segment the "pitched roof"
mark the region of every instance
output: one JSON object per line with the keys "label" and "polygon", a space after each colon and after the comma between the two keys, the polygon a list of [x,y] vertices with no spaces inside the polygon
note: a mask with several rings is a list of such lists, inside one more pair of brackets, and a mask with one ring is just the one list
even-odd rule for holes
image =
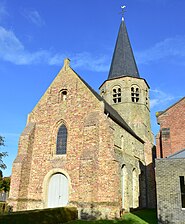
{"label": "pitched roof", "polygon": [[176,105],[180,102],[185,99],[185,97],[182,98],[175,103],[173,104],[165,110],[164,111],[160,111],[156,113],[156,117],[158,117],[162,115],[163,114]]}
{"label": "pitched roof", "polygon": [[111,79],[119,77],[128,76],[135,77],[139,78],[139,72],[137,67],[132,49],[128,35],[126,27],[124,20],[123,19],[120,25],[119,31],[113,56],[109,73],[108,78],[109,79]]}
{"label": "pitched roof", "polygon": [[144,143],[144,142],[131,128],[119,114],[116,110],[103,99],[89,84],[85,81],[71,68],[73,71],[85,85],[92,93],[98,100],[103,102],[105,106],[104,107],[104,113],[108,114],[111,119],[116,123],[126,130],[128,132],[134,137],[142,143]]}
{"label": "pitched roof", "polygon": [[167,157],[167,159],[170,158],[170,159],[179,158],[185,158],[185,149],[183,149],[179,151],[174,153]]}

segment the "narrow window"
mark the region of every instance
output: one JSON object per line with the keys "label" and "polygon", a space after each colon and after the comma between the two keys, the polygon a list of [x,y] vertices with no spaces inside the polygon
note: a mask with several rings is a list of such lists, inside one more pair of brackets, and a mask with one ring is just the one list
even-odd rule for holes
{"label": "narrow window", "polygon": [[121,90],[120,86],[115,86],[112,91],[113,101],[115,103],[120,103],[121,101]]}
{"label": "narrow window", "polygon": [[170,128],[162,128],[161,132],[162,136],[162,137],[164,140],[168,140],[170,137]]}
{"label": "narrow window", "polygon": [[146,88],[146,105],[148,105],[148,90]]}
{"label": "narrow window", "polygon": [[182,208],[185,208],[185,187],[184,176],[180,176],[180,182],[181,196],[181,200]]}
{"label": "narrow window", "polygon": [[132,200],[133,204],[133,208],[137,208],[139,205],[139,199],[138,201],[139,197],[139,191],[138,186],[139,188],[139,182],[138,178],[135,167],[132,172],[132,194],[133,202]]}
{"label": "narrow window", "polygon": [[57,138],[57,145],[56,154],[66,154],[67,138],[67,129],[65,125],[63,124],[62,124],[59,129],[58,131]]}
{"label": "narrow window", "polygon": [[132,102],[138,102],[139,100],[139,87],[137,85],[133,85],[131,88],[131,98]]}
{"label": "narrow window", "polygon": [[121,186],[122,202],[122,208],[124,209],[126,207],[127,195],[127,178],[128,178],[126,166],[124,164],[121,169]]}
{"label": "narrow window", "polygon": [[60,101],[66,101],[67,97],[67,89],[62,89],[60,92]]}
{"label": "narrow window", "polygon": [[100,94],[103,99],[105,92],[105,91],[106,90],[102,89],[101,94]]}

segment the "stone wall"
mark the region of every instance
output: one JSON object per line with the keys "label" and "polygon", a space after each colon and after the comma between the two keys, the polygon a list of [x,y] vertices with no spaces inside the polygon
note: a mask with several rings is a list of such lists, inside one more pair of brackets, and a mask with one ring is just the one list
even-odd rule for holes
{"label": "stone wall", "polygon": [[182,208],[181,199],[180,180],[179,176],[185,176],[185,159],[157,159],[156,162],[156,172],[157,194],[157,209],[159,224],[183,224],[185,219],[185,209]]}
{"label": "stone wall", "polygon": [[[79,211],[79,216],[88,218],[112,218],[119,217],[120,211],[123,207],[122,170],[124,166],[127,169],[125,177],[126,185],[124,196],[124,209],[128,211],[131,208],[146,207],[149,191],[149,185],[146,183],[150,175],[147,170],[151,157],[150,145],[139,141],[113,121],[109,116],[104,113],[104,102],[100,101],[85,82],[69,67],[69,61],[66,60],[64,66],[46,92],[30,114],[28,115],[27,125],[20,138],[18,154],[13,165],[12,179],[9,204],[13,205],[14,210],[26,210],[47,208],[48,200],[48,187],[51,176],[57,173],[61,173],[65,175],[69,182],[69,206],[77,206]],[[64,123],[67,129],[67,153],[63,155],[56,155],[56,144],[58,129]]]}

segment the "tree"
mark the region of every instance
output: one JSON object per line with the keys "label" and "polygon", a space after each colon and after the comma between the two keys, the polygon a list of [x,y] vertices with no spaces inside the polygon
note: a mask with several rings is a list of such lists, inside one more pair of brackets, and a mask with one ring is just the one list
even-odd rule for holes
{"label": "tree", "polygon": [[[0,152],[0,169],[6,169],[6,167],[7,167],[3,161],[3,158],[7,156],[8,155],[7,152]],[[1,135],[0,138],[0,146],[4,146],[4,139]]]}
{"label": "tree", "polygon": [[10,188],[10,177],[5,177],[1,179],[0,180],[0,192],[3,192],[1,191],[5,192],[9,192]]}

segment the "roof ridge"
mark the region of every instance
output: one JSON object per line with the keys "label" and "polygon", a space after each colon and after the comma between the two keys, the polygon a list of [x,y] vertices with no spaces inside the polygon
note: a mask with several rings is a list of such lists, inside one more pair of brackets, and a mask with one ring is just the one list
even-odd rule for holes
{"label": "roof ridge", "polygon": [[101,97],[87,82],[71,68],[72,70],[86,86],[93,94],[98,100],[104,102],[105,106],[104,112],[108,113],[111,118],[112,119],[119,125],[121,126],[133,136],[139,140],[140,142],[144,143],[143,139],[140,138],[132,129],[120,115],[116,110]]}
{"label": "roof ridge", "polygon": [[156,112],[156,117],[158,117],[165,113],[166,112],[180,102],[184,99],[185,99],[185,97],[183,97],[176,102],[163,111]]}

